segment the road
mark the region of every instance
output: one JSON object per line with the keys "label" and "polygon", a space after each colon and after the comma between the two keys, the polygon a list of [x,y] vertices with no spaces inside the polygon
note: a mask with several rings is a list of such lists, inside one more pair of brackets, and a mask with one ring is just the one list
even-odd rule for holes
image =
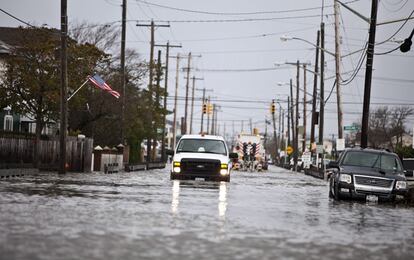
{"label": "road", "polygon": [[358,202],[335,202],[328,198],[328,187],[325,181],[278,168],[272,167],[269,171],[261,173],[233,173],[231,183],[216,183],[200,181],[169,181],[168,169],[145,172],[111,174],[69,174],[62,176],[47,173],[10,180],[0,181],[0,259],[353,259],[414,259],[414,209],[401,204],[369,204]]}

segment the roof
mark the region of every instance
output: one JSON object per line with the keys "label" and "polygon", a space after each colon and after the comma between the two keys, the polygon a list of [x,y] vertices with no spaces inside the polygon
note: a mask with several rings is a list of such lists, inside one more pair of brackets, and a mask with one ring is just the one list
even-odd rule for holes
{"label": "roof", "polygon": [[347,148],[346,151],[364,151],[374,153],[385,154],[383,153],[388,154],[396,154],[392,152],[384,149],[380,149],[366,148]]}
{"label": "roof", "polygon": [[[8,53],[10,48],[11,47],[18,46],[22,40],[25,36],[27,37],[28,28],[26,27],[0,27],[0,53]],[[40,27],[36,27],[36,29],[43,29],[48,31],[49,32],[54,33],[51,35],[54,35],[58,40],[59,34],[59,30]]]}
{"label": "roof", "polygon": [[208,135],[184,135],[180,138],[183,139],[201,139],[201,138],[205,139],[214,140],[218,140],[225,141],[223,137],[222,136]]}

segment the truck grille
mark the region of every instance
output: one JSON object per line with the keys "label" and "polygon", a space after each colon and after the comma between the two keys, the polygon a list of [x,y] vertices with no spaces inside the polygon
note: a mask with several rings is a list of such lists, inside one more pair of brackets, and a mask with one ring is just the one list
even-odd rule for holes
{"label": "truck grille", "polygon": [[393,183],[393,180],[389,179],[379,178],[373,177],[359,176],[355,176],[355,184],[359,185],[372,186],[386,188],[391,188]]}
{"label": "truck grille", "polygon": [[182,159],[181,163],[181,167],[182,173],[187,174],[198,175],[196,174],[207,175],[211,175],[218,174],[220,170],[220,161],[218,160],[202,159]]}

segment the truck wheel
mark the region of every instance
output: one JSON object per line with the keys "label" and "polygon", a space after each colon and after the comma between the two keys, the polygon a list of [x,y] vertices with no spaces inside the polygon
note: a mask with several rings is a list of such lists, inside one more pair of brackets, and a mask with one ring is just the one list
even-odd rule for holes
{"label": "truck wheel", "polygon": [[219,180],[221,181],[228,182],[230,182],[230,175],[227,175],[229,176],[223,177]]}
{"label": "truck wheel", "polygon": [[173,173],[170,173],[170,180],[174,180],[178,179],[178,176]]}

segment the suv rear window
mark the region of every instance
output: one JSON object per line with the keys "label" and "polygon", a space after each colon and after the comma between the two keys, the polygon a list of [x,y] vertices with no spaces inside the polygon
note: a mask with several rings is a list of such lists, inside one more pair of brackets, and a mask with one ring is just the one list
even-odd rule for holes
{"label": "suv rear window", "polygon": [[182,139],[178,145],[176,153],[184,152],[199,153],[209,153],[227,155],[227,151],[224,142],[219,140],[203,139]]}

